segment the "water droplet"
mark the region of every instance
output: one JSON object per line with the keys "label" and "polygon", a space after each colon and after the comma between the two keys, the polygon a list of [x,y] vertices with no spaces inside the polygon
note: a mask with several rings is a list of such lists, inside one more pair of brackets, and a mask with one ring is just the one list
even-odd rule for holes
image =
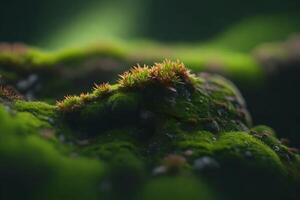
{"label": "water droplet", "polygon": [[210,122],[206,123],[205,127],[208,131],[215,132],[215,133],[220,131],[220,128],[218,124],[215,120],[211,120]]}
{"label": "water droplet", "polygon": [[35,74],[31,74],[28,78],[28,82],[33,83],[37,81],[38,80],[38,76]]}
{"label": "water droplet", "polygon": [[26,79],[20,80],[17,84],[17,88],[21,90],[26,90],[30,88],[38,79],[38,76],[36,74],[32,74]]}
{"label": "water droplet", "polygon": [[193,151],[191,150],[186,150],[184,153],[185,156],[192,156],[193,155]]}
{"label": "water droplet", "polygon": [[220,166],[218,162],[213,158],[208,156],[204,156],[204,157],[199,158],[194,161],[194,165],[193,165],[195,169],[201,171],[207,169],[215,169],[220,168]]}
{"label": "water droplet", "polygon": [[169,138],[171,139],[175,138],[175,135],[168,133],[164,134]]}
{"label": "water droplet", "polygon": [[167,169],[166,167],[161,165],[162,166],[159,166],[155,168],[154,169],[152,173],[154,174],[152,175],[158,175],[166,173]]}
{"label": "water droplet", "polygon": [[47,119],[50,124],[54,124],[54,119],[49,117],[48,119],[47,117]]}
{"label": "water droplet", "polygon": [[246,150],[245,155],[247,158],[252,158],[253,155],[252,155],[251,151],[247,151]]}
{"label": "water droplet", "polygon": [[63,143],[65,140],[65,136],[61,134],[58,136],[59,141]]}
{"label": "water droplet", "polygon": [[35,98],[35,97],[34,93],[30,90],[25,94],[26,99],[30,100],[34,100]]}
{"label": "water droplet", "polygon": [[221,116],[225,115],[226,114],[226,110],[223,108],[221,108],[217,110],[218,115]]}
{"label": "water droplet", "polygon": [[176,88],[172,87],[167,87],[168,90],[174,93],[178,93],[177,92]]}
{"label": "water droplet", "polygon": [[277,145],[273,145],[273,150],[277,152],[279,152],[280,151],[280,147]]}

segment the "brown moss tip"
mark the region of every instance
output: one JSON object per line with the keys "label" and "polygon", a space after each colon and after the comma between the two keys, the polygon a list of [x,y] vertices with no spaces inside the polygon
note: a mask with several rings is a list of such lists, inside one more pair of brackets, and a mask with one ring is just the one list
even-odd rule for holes
{"label": "brown moss tip", "polygon": [[99,96],[102,95],[107,94],[111,91],[112,87],[109,83],[104,83],[100,84],[94,84],[93,93],[95,96]]}
{"label": "brown moss tip", "polygon": [[110,93],[113,89],[113,88],[110,84],[106,83],[101,83],[103,84],[94,84],[94,87],[92,93],[82,93],[78,96],[67,95],[62,101],[57,101],[56,105],[60,111],[64,112],[68,112],[73,111],[83,106],[88,103],[96,100]]}
{"label": "brown moss tip", "polygon": [[25,44],[21,43],[11,43],[1,42],[0,45],[0,53],[10,53],[23,54],[27,52],[28,48]]}
{"label": "brown moss tip", "polygon": [[13,101],[16,100],[20,100],[24,99],[21,94],[18,93],[13,87],[9,86],[0,86],[0,97],[1,97],[5,99]]}
{"label": "brown moss tip", "polygon": [[144,88],[148,85],[154,84],[158,84],[167,87],[171,87],[177,84],[188,84],[193,85],[193,83],[196,79],[185,66],[183,63],[178,60],[176,61],[165,60],[161,63],[156,63],[151,67],[145,65],[142,67],[138,65],[134,67],[130,70],[120,75],[120,79],[118,80],[118,84],[112,85],[105,83],[98,85],[96,83],[91,93],[84,93],[79,96],[66,96],[64,100],[57,102],[57,106],[60,111],[66,112],[73,111],[81,107],[87,103],[91,102],[100,98],[110,93],[115,90],[120,88],[124,89],[139,88]]}
{"label": "brown moss tip", "polygon": [[119,83],[120,87],[127,88],[135,88],[144,87],[149,84],[154,83],[162,84],[167,87],[179,83],[191,83],[193,77],[190,72],[180,60],[174,61],[169,60],[165,59],[162,63],[156,63],[150,67],[145,65],[142,67],[139,65],[134,67],[130,70],[120,75]]}
{"label": "brown moss tip", "polygon": [[64,100],[60,101],[57,101],[56,106],[57,104],[58,109],[61,111],[71,111],[75,109],[76,107],[80,107],[80,106],[82,103],[81,98],[79,96],[75,96],[67,95],[69,96],[65,96]]}

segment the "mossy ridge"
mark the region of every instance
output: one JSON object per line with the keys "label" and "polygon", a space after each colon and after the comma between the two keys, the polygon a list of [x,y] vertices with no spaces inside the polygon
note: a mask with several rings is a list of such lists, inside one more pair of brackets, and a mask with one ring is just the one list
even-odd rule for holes
{"label": "mossy ridge", "polygon": [[29,112],[35,115],[40,118],[55,118],[56,114],[56,107],[52,105],[48,104],[44,102],[34,101],[28,101],[18,100],[14,102],[14,109],[15,109],[20,112]]}
{"label": "mossy ridge", "polygon": [[86,103],[94,101],[110,93],[119,89],[124,89],[124,90],[136,88],[144,88],[150,85],[157,84],[162,85],[166,87],[181,83],[183,84],[189,82],[193,79],[195,79],[189,72],[185,67],[184,64],[178,61],[174,62],[166,60],[162,63],[157,63],[150,68],[144,64],[144,67],[139,66],[135,67],[121,75],[117,85],[110,85],[106,83],[98,85],[95,85],[94,89],[92,93],[82,94],[79,96],[67,96],[64,101],[60,102],[57,104],[60,110],[68,112],[68,110],[73,110],[74,108],[78,108],[82,106]]}
{"label": "mossy ridge", "polygon": [[93,125],[98,124],[98,132],[104,127],[110,124],[115,120],[119,126],[125,125],[130,126],[135,126],[140,125],[145,128],[148,125],[143,125],[143,121],[153,120],[151,129],[156,128],[171,118],[183,123],[198,126],[203,129],[206,126],[211,126],[212,131],[217,132],[235,130],[245,130],[251,123],[248,117],[248,114],[241,96],[233,85],[221,77],[203,74],[198,77],[190,73],[180,61],[173,62],[167,60],[162,63],[157,63],[151,67],[146,66],[142,67],[138,66],[120,76],[119,82],[114,85],[104,84],[96,86],[92,92],[78,96],[67,96],[64,100],[57,103],[58,111],[69,121],[78,128],[84,128],[95,129]]}
{"label": "mossy ridge", "polygon": [[1,49],[0,54],[0,62],[3,66],[8,65],[13,69],[20,70],[29,70],[51,68],[58,65],[58,64],[62,65],[64,63],[79,61],[93,56],[106,56],[118,59],[123,58],[124,56],[123,50],[111,44],[104,44],[92,45],[83,50],[80,48],[71,48],[66,50],[62,50],[54,52],[46,51],[36,48],[27,46],[23,44],[6,44],[7,48]]}

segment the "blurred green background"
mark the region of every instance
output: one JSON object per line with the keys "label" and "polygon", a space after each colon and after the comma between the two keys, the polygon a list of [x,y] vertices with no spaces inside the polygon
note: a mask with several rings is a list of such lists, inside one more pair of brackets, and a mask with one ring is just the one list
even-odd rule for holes
{"label": "blurred green background", "polygon": [[[207,41],[217,45],[240,50],[247,50],[252,48],[256,43],[283,39],[290,33],[298,30],[300,19],[299,15],[300,1],[294,0],[254,0],[250,1],[230,0],[212,0],[208,1],[192,0],[107,0],[1,0],[0,11],[0,41],[14,42],[18,41],[48,49],[55,49],[75,45],[83,45],[99,40],[112,41],[119,40],[146,39],[167,42],[184,42]],[[241,39],[244,45],[239,44]]]}

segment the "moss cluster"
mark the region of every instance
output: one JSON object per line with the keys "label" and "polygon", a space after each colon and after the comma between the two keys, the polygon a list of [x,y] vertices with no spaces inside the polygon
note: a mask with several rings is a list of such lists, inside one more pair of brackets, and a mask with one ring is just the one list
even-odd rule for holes
{"label": "moss cluster", "polygon": [[243,199],[297,199],[300,180],[300,157],[296,150],[279,141],[272,129],[262,126],[253,127],[242,96],[232,83],[222,77],[204,73],[195,76],[179,61],[173,62],[168,60],[151,66],[135,67],[121,75],[119,81],[113,85],[107,84],[95,85],[93,91],[76,96],[68,96],[54,106],[46,103],[20,100],[5,101],[6,108],[0,107],[0,126],[3,131],[0,135],[0,174],[6,181],[0,183],[0,191],[6,191],[0,197],[12,199],[38,199],[42,196],[48,199],[176,199],[204,199],[208,200]]}
{"label": "moss cluster", "polygon": [[[162,63],[152,66],[136,67],[120,76],[118,83],[114,85],[103,84],[95,87],[91,93],[83,94],[79,96],[68,96],[62,101],[57,103],[58,109],[64,119],[77,129],[82,129],[89,133],[95,130],[100,131],[114,127],[123,126],[132,126],[147,130],[148,126],[154,129],[177,121],[188,127],[199,130],[206,130],[218,133],[222,131],[243,130],[247,130],[251,122],[243,101],[241,96],[232,84],[219,76],[215,75],[201,74],[197,77],[189,72],[181,62],[172,62],[167,60]],[[118,124],[113,126],[112,120]]]}

